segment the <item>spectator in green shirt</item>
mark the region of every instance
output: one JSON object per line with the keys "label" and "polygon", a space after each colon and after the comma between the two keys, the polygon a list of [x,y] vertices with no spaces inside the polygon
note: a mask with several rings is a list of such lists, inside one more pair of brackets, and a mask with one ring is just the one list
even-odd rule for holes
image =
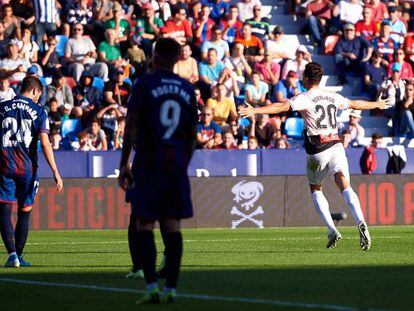
{"label": "spectator in green shirt", "polygon": [[121,50],[125,51],[129,46],[128,40],[130,32],[129,22],[122,17],[124,13],[122,7],[119,3],[115,3],[113,9],[113,19],[107,20],[104,24],[104,29],[114,29],[116,34],[116,43],[119,43],[121,46]]}
{"label": "spectator in green shirt", "polygon": [[152,54],[152,47],[160,32],[160,28],[164,26],[164,22],[161,18],[155,17],[153,8],[150,2],[147,2],[142,5],[142,17],[137,20],[137,25],[135,39],[140,46],[144,51],[147,57],[150,57]]}
{"label": "spectator in green shirt", "polygon": [[106,41],[101,42],[98,47],[98,54],[101,61],[106,63],[110,67],[119,67],[122,61],[120,49],[118,44],[116,44],[116,33],[114,29],[107,29],[105,32],[105,37]]}

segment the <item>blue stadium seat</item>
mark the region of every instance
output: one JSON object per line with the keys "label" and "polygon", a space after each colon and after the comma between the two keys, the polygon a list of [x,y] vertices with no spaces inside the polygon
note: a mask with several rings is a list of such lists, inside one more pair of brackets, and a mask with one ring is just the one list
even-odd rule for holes
{"label": "blue stadium seat", "polygon": [[65,47],[68,40],[68,37],[64,35],[58,35],[56,36],[57,44],[55,50],[57,54],[61,57],[65,56],[64,55]]}
{"label": "blue stadium seat", "polygon": [[250,125],[250,121],[246,118],[239,118],[238,122],[240,126],[245,127],[249,126]]}
{"label": "blue stadium seat", "polygon": [[69,119],[63,121],[61,127],[61,133],[62,139],[64,139],[72,141],[77,140],[77,136],[80,131],[82,130],[82,126],[80,120],[76,119]]}
{"label": "blue stadium seat", "polygon": [[93,81],[92,86],[97,87],[101,94],[103,93],[104,85],[105,84],[102,78],[96,77],[94,77]]}
{"label": "blue stadium seat", "polygon": [[302,134],[304,125],[303,120],[302,118],[298,118],[294,117],[292,118],[287,118],[285,122],[285,128],[286,136],[290,138],[298,139],[302,138]]}
{"label": "blue stadium seat", "polygon": [[126,78],[122,81],[132,86],[132,80],[128,77],[129,78]]}

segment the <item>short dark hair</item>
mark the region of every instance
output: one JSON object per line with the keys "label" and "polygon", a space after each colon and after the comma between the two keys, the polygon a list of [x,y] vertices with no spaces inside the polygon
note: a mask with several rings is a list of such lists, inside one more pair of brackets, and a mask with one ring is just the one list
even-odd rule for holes
{"label": "short dark hair", "polygon": [[320,82],[324,73],[322,66],[320,64],[313,62],[311,62],[306,65],[303,76],[306,78],[311,85],[318,85]]}
{"label": "short dark hair", "polygon": [[346,129],[342,131],[341,134],[343,135],[347,134],[351,134],[352,133],[348,130]]}
{"label": "short dark hair", "polygon": [[375,133],[371,136],[372,140],[379,139],[383,138],[383,135],[377,132]]}
{"label": "short dark hair", "polygon": [[179,3],[177,3],[177,4],[173,6],[171,10],[171,14],[173,17],[177,14],[183,9],[186,10],[183,4]]}
{"label": "short dark hair", "polygon": [[33,90],[33,89],[37,89],[40,91],[44,90],[43,89],[43,87],[42,83],[38,77],[30,75],[32,76],[27,76],[23,79],[21,87],[21,93],[29,92]]}
{"label": "short dark hair", "polygon": [[181,46],[177,41],[171,38],[162,38],[156,41],[154,52],[154,64],[163,64],[169,67],[173,67],[179,58]]}

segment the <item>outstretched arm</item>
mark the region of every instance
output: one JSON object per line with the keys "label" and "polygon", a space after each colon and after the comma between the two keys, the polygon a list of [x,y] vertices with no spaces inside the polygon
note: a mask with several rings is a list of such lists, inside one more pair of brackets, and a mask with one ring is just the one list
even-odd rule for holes
{"label": "outstretched arm", "polygon": [[376,109],[374,108],[383,109],[388,109],[390,106],[389,101],[391,100],[387,99],[381,99],[382,93],[381,93],[378,98],[376,102],[361,100],[351,100],[349,106],[349,108],[357,110]]}
{"label": "outstretched arm", "polygon": [[240,107],[239,110],[239,115],[242,117],[252,117],[256,114],[278,114],[280,113],[289,111],[291,108],[289,104],[285,103],[274,103],[269,105],[261,107],[253,108],[253,107],[249,105],[245,107]]}

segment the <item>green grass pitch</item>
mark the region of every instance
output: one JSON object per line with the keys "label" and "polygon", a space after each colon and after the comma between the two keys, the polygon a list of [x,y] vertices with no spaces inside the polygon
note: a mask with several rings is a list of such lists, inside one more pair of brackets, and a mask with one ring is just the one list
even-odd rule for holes
{"label": "green grass pitch", "polygon": [[[136,306],[135,302],[144,288],[144,280],[128,280],[124,278],[130,267],[130,261],[125,231],[55,231],[31,232],[26,250],[26,258],[35,266],[31,268],[9,269],[0,268],[0,310],[118,310],[256,310],[302,310],[306,309],[351,310],[371,309],[376,310],[414,310],[414,226],[401,227],[371,227],[373,246],[369,252],[360,251],[357,228],[340,228],[344,238],[336,248],[331,250],[326,249],[326,230],[322,228],[284,228],[262,229],[206,229],[184,230],[184,254],[178,292],[187,294],[172,305]],[[158,256],[163,249],[157,232]],[[7,259],[3,249],[3,260]],[[20,280],[25,283],[15,283]]]}

